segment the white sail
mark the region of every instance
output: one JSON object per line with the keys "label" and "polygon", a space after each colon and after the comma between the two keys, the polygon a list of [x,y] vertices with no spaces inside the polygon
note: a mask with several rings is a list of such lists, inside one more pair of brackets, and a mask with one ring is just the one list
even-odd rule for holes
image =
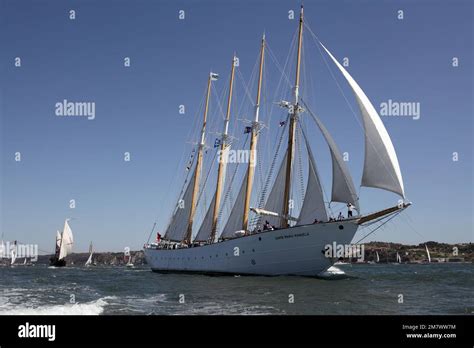
{"label": "white sail", "polygon": [[213,221],[213,215],[216,198],[215,193],[203,221],[202,222],[194,241],[199,242],[207,242],[211,234]]}
{"label": "white sail", "polygon": [[376,260],[377,264],[380,260],[378,252],[376,250],[376,258],[377,262]]}
{"label": "white sail", "polygon": [[93,252],[93,247],[91,242],[89,249],[89,253],[90,253],[89,257],[86,262],[85,265],[86,266],[87,266],[92,264]]}
{"label": "white sail", "polygon": [[352,203],[356,209],[360,214],[359,200],[349,171],[333,138],[327,129],[317,116],[310,112],[310,113],[325,139],[330,150],[332,161],[332,190],[331,201],[335,202]]}
{"label": "white sail", "polygon": [[61,234],[57,229],[56,240],[56,244],[57,248],[60,248],[61,244]]}
{"label": "white sail", "polygon": [[428,262],[431,263],[431,258],[429,250],[426,244],[425,243],[426,253],[427,251]]}
{"label": "white sail", "polygon": [[64,258],[69,254],[72,252],[73,242],[73,236],[72,231],[68,223],[68,219],[66,219],[61,237],[61,239],[60,250],[58,259],[60,260]]}
{"label": "white sail", "polygon": [[15,248],[11,250],[11,265],[13,265],[15,263],[16,259],[17,252],[16,250],[16,246],[15,244]]}
{"label": "white sail", "polygon": [[23,265],[26,265],[27,263],[27,259],[25,256]]}
{"label": "white sail", "polygon": [[400,263],[401,263],[401,258],[398,252],[397,253],[397,262]]}
{"label": "white sail", "polygon": [[[266,201],[264,208],[265,210],[275,212],[279,214],[279,215],[283,214],[284,200],[284,196],[286,173],[286,169],[288,157],[287,151],[282,161],[277,175],[269,195]],[[262,225],[262,222],[268,221],[272,226],[276,227],[280,227],[281,223],[281,218],[279,217],[268,216],[260,219],[258,224],[261,229]],[[288,204],[288,202],[285,203]]]}
{"label": "white sail", "polygon": [[188,183],[186,190],[182,197],[178,201],[174,212],[165,234],[165,238],[175,241],[181,241],[184,237],[187,231],[192,202],[193,186],[196,174],[196,167]]}
{"label": "white sail", "polygon": [[404,187],[401,173],[396,153],[390,137],[377,112],[372,104],[366,95],[354,79],[326,48],[321,42],[321,45],[339,69],[351,87],[356,97],[357,102],[361,111],[365,133],[365,157],[362,181],[361,185],[367,187],[372,187],[387,190],[398,194],[404,198]]}
{"label": "white sail", "polygon": [[244,213],[245,203],[246,186],[248,174],[248,171],[243,179],[237,196],[225,226],[224,227],[221,234],[221,238],[231,238],[235,236],[236,231],[242,230],[242,218]]}
{"label": "white sail", "polygon": [[328,219],[327,213],[324,201],[324,197],[319,178],[314,158],[310,146],[305,136],[307,152],[308,152],[309,169],[308,180],[305,195],[298,222],[300,224],[312,224],[316,218],[320,221],[327,221]]}

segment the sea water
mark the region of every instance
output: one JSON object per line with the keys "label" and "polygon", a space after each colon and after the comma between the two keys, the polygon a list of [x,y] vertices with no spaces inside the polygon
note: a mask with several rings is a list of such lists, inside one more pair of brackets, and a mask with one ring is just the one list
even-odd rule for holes
{"label": "sea water", "polygon": [[8,267],[0,267],[0,315],[53,315],[101,315],[148,314],[165,315],[197,315],[234,314],[251,315],[320,314],[327,315],[376,314],[474,314],[474,264],[436,264],[358,264],[337,266],[346,272],[347,277],[335,280],[290,276],[269,277],[251,276],[213,276],[152,273],[146,266],[139,268],[114,267],[110,266],[50,268],[44,265]]}

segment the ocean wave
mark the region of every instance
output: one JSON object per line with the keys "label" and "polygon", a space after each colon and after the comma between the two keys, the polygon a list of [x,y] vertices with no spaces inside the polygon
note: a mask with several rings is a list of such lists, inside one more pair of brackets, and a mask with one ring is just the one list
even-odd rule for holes
{"label": "ocean wave", "polygon": [[112,297],[104,297],[94,301],[82,303],[59,305],[47,305],[34,307],[30,306],[22,306],[10,304],[0,307],[0,315],[99,315],[103,313],[105,306],[109,304],[106,300]]}

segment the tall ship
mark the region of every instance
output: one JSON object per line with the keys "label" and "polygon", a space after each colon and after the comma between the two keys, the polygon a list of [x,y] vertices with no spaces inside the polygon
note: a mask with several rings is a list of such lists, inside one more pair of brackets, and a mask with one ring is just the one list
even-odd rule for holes
{"label": "tall ship", "polygon": [[[209,105],[212,85],[219,77],[213,71],[208,76],[203,119],[199,141],[192,150],[192,160],[187,167],[188,173],[164,235],[158,234],[156,241],[144,245],[145,258],[154,272],[183,272],[213,274],[267,275],[271,276],[284,275],[317,276],[332,266],[339,258],[327,255],[328,247],[335,245],[349,246],[359,228],[377,223],[382,224],[411,205],[405,198],[404,186],[397,156],[390,137],[376,110],[364,92],[348,72],[319,40],[305,22],[303,8],[301,8],[298,28],[294,38],[294,50],[296,54],[294,82],[291,87],[291,101],[278,101],[277,106],[284,109],[286,119],[280,122],[280,136],[275,143],[273,160],[266,170],[256,163],[259,155],[258,140],[265,126],[260,120],[262,85],[267,46],[265,33],[262,38],[255,77],[256,93],[252,119],[245,131],[249,140],[248,150],[249,158],[240,181],[226,174],[230,149],[233,144],[229,131],[235,72],[237,59],[234,53],[229,81],[226,112],[223,118],[223,131],[213,145],[219,148],[216,181],[209,183],[209,175],[203,172],[203,158],[207,151],[206,142]],[[401,197],[395,205],[364,215],[360,213],[359,198],[347,166],[332,136],[315,113],[310,108],[301,93],[302,74],[303,32],[309,32],[322,53],[326,54],[343,76],[352,90],[360,110],[365,140],[365,156],[361,186],[391,191]],[[310,142],[313,136],[304,125],[304,119],[310,120],[321,133],[329,149],[332,165],[332,189],[330,198],[325,196]],[[338,218],[331,210],[331,202],[337,202],[347,208],[347,217],[340,212]],[[265,171],[265,184],[256,192],[256,170]],[[202,197],[205,184],[212,189],[210,203],[204,204]],[[204,205],[204,213],[199,225],[195,222],[198,205]],[[298,185],[304,188],[298,208],[294,203]],[[231,201],[228,213],[224,215],[224,202]],[[235,194],[230,196],[225,189],[233,186]]]}
{"label": "tall ship", "polygon": [[69,219],[66,219],[64,225],[62,232],[57,231],[56,234],[55,250],[55,254],[50,259],[50,266],[58,267],[62,267],[66,266],[66,261],[65,259],[67,255],[71,254],[73,246],[73,236],[72,231],[69,225]]}

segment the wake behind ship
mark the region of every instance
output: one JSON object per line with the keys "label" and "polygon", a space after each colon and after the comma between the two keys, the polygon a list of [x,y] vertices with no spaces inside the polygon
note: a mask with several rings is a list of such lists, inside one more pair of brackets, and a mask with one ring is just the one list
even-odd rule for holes
{"label": "wake behind ship", "polygon": [[[200,226],[194,226],[197,206],[204,204],[201,198],[205,185],[209,185],[207,176],[203,177],[203,156],[206,149],[206,128],[212,83],[218,79],[218,74],[211,72],[208,78],[203,123],[200,133],[200,141],[192,151],[192,161],[187,168],[189,172],[163,239],[159,234],[156,243],[147,243],[144,247],[146,259],[152,270],[158,272],[190,272],[218,274],[290,275],[316,276],[327,269],[337,261],[336,257],[328,257],[327,248],[331,245],[349,245],[359,227],[381,222],[399,213],[411,204],[405,201],[404,187],[398,160],[390,137],[374,107],[356,81],[319,40],[304,21],[303,10],[301,6],[297,40],[295,81],[292,87],[292,102],[281,100],[277,105],[286,110],[286,120],[279,123],[282,130],[275,149],[274,160],[266,170],[267,184],[264,189],[257,193],[254,187],[259,134],[266,127],[259,119],[266,44],[265,34],[261,40],[256,101],[254,105],[254,118],[244,130],[250,139],[248,165],[241,181],[235,182],[233,175],[228,186],[237,185],[238,189],[229,214],[223,218],[223,201],[231,196],[225,190],[226,172],[232,139],[228,133],[237,58],[233,55],[224,126],[221,136],[215,143],[219,149],[220,159],[218,163],[215,191]],[[338,68],[352,89],[360,109],[365,133],[365,159],[361,186],[378,188],[394,192],[403,198],[396,206],[361,216],[358,196],[348,169],[336,144],[330,133],[301,96],[300,90],[303,32],[305,28]],[[307,116],[317,125],[329,148],[332,161],[332,190],[330,198],[325,198],[318,171],[310,144],[310,135],[302,121]],[[298,209],[294,208],[295,186],[302,181],[302,157],[306,159],[307,179],[302,201]],[[344,203],[348,208],[348,216],[336,218],[332,215],[331,202]]]}

